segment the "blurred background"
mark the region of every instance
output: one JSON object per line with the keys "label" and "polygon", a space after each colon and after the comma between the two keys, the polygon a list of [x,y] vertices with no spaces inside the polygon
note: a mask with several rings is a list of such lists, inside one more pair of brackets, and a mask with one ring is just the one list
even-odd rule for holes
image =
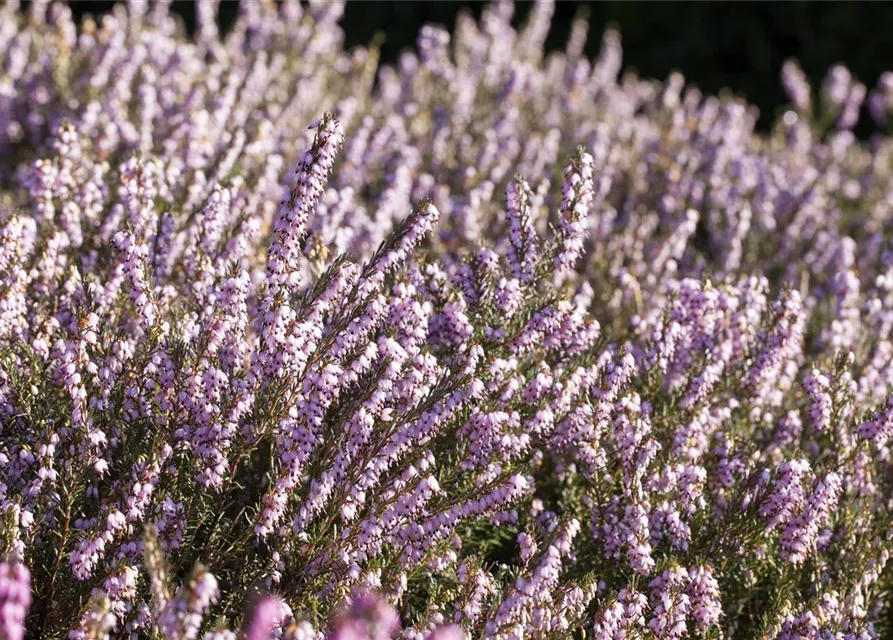
{"label": "blurred background", "polygon": [[[563,48],[577,12],[587,13],[591,26],[587,50],[591,57],[598,53],[602,33],[607,26],[617,26],[623,38],[624,69],[635,69],[641,76],[662,79],[675,70],[681,71],[689,81],[710,94],[728,88],[760,108],[760,128],[766,128],[785,101],[778,75],[785,58],[797,58],[815,87],[833,64],[844,63],[856,77],[871,88],[882,71],[893,70],[893,3],[844,1],[836,2],[645,2],[625,0],[600,2],[558,1],[547,44],[551,50]],[[413,45],[420,26],[431,21],[452,28],[457,14],[464,9],[478,17],[485,3],[438,0],[349,0],[342,23],[348,46],[367,44],[377,32],[385,37],[381,55],[386,62],[394,61],[401,50]],[[115,1],[71,1],[76,18],[86,13],[100,14],[110,9]],[[194,26],[194,8],[191,1],[174,1],[173,10],[182,16],[188,30]],[[222,0],[220,22],[224,30],[234,20],[238,10],[237,0]],[[522,25],[532,3],[517,0],[514,21]]]}

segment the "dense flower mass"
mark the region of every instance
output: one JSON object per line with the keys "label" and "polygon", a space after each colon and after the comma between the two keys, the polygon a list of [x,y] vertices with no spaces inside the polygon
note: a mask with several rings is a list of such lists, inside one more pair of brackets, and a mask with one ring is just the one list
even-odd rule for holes
{"label": "dense flower mass", "polygon": [[219,32],[214,0],[198,2],[196,35],[188,37],[163,2],[123,4],[104,17],[75,24],[66,5],[36,1],[0,11],[0,638],[231,640],[433,640],[595,637],[601,639],[750,638],[868,640],[893,634],[891,554],[893,394],[893,137],[855,138],[863,101],[880,126],[893,108],[890,77],[871,90],[837,66],[816,92],[793,61],[781,70],[790,103],[768,134],[755,132],[756,111],[734,96],[705,96],[676,73],[661,83],[621,74],[620,36],[606,32],[597,60],[582,55],[589,26],[579,18],[564,51],[544,53],[553,4],[541,0],[517,30],[510,1],[498,0],[476,21],[463,13],[452,32],[429,25],[395,65],[380,65],[375,47],[344,50],[338,1],[243,2],[232,30]]}

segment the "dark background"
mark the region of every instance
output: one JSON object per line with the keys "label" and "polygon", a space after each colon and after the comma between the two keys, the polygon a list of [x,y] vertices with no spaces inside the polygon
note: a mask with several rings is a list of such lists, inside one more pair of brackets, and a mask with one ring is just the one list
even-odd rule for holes
{"label": "dark background", "polygon": [[[547,45],[550,49],[563,49],[575,15],[581,10],[588,13],[591,26],[586,52],[592,56],[598,52],[602,32],[609,24],[619,28],[623,40],[625,69],[635,69],[643,76],[663,79],[673,70],[681,71],[690,82],[713,94],[726,87],[760,107],[760,127],[766,127],[785,99],[778,77],[782,63],[789,57],[797,58],[816,87],[830,66],[842,62],[871,89],[880,73],[893,67],[893,2],[644,2],[627,0],[600,2],[557,2]],[[412,46],[420,26],[429,21],[452,28],[457,14],[465,7],[478,17],[485,3],[438,0],[350,0],[343,21],[348,46],[367,44],[378,31],[386,37],[382,52],[383,61],[393,61],[402,49]],[[114,1],[70,2],[76,16],[107,11]],[[237,15],[238,1],[224,0],[221,9],[220,24],[225,29]],[[173,10],[183,16],[188,29],[194,25],[194,8],[190,1],[174,1]],[[530,8],[531,2],[516,2],[515,22],[521,25]]]}

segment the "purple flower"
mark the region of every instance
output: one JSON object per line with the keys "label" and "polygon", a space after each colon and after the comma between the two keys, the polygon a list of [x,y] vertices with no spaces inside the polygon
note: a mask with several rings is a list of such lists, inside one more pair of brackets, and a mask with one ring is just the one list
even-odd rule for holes
{"label": "purple flower", "polygon": [[557,241],[556,255],[553,261],[553,266],[559,273],[572,270],[582,251],[589,224],[590,209],[593,202],[593,157],[581,148],[565,168],[565,179],[562,191],[562,199]]}
{"label": "purple flower", "polygon": [[586,57],[587,20],[578,15],[563,51],[546,48],[555,3],[541,0],[526,13],[505,0],[459,17],[454,28],[424,26],[414,48],[381,65],[378,46],[345,47],[342,0],[242,2],[231,29],[220,31],[217,0],[201,1],[190,37],[163,1],[130,3],[78,24],[66,4],[41,1],[0,6],[0,556],[25,562],[40,582],[29,597],[20,564],[4,564],[1,635],[21,637],[29,600],[46,637],[358,639],[598,637],[608,639],[734,636],[758,630],[768,638],[870,638],[890,615],[889,528],[893,418],[893,204],[890,136],[861,140],[852,132],[866,98],[873,117],[886,122],[893,99],[893,76],[884,73],[870,93],[841,65],[833,68],[815,96],[803,70],[790,61],[780,70],[789,105],[765,131],[743,98],[701,92],[679,72],[658,81],[623,72],[620,34],[607,30],[596,59]]}
{"label": "purple flower", "polygon": [[245,633],[245,640],[268,640],[272,637],[274,630],[279,629],[292,614],[287,604],[275,596],[269,596],[260,600],[255,606]]}
{"label": "purple flower", "polygon": [[467,636],[458,625],[449,625],[447,626],[443,626],[436,629],[426,637],[426,640],[466,640]]}
{"label": "purple flower", "polygon": [[332,631],[326,636],[327,640],[390,640],[401,628],[399,617],[394,609],[381,598],[371,595],[361,595],[353,600],[349,607],[335,619],[332,625]]}
{"label": "purple flower", "polygon": [[2,562],[0,566],[0,633],[10,640],[23,640],[25,632],[25,621],[31,602],[30,574],[27,568],[21,563]]}

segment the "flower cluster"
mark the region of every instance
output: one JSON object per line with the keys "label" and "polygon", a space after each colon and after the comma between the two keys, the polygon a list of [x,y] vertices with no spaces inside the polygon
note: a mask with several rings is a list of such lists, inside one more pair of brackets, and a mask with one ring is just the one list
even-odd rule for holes
{"label": "flower cluster", "polygon": [[24,636],[24,624],[31,598],[30,585],[30,576],[26,567],[19,563],[10,564],[5,562],[0,565],[0,635],[9,640],[22,640]]}
{"label": "flower cluster", "polygon": [[578,18],[564,51],[544,51],[553,5],[539,0],[517,30],[512,2],[497,0],[476,20],[463,13],[452,32],[428,25],[395,65],[380,65],[376,47],[344,49],[338,1],[242,2],[233,28],[219,32],[214,0],[199,1],[197,34],[188,37],[163,3],[134,2],[75,25],[65,4],[41,2],[0,7],[0,354],[0,637],[9,638],[440,640],[586,637],[659,639],[732,637],[870,639],[891,634],[893,437],[893,136],[859,141],[853,133],[864,100],[879,125],[893,108],[890,76],[871,90],[837,66],[817,93],[793,61],[781,69],[790,104],[767,133],[756,132],[754,109],[736,97],[704,95],[675,73],[661,83],[623,73],[620,35],[609,30],[596,60],[583,56],[589,25]]}

